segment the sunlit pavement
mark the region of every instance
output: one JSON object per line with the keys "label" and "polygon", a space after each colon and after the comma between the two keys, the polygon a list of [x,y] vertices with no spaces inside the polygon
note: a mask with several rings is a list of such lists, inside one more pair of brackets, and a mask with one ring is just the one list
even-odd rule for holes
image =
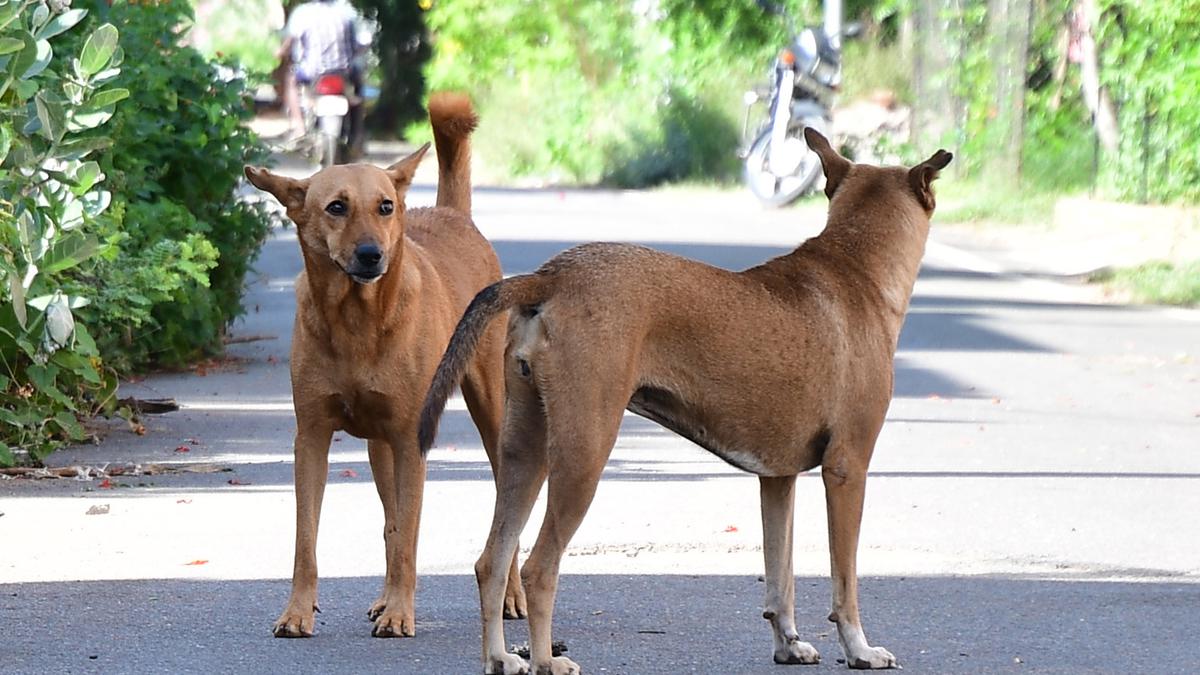
{"label": "sunlit pavement", "polygon": [[[940,241],[936,224],[897,357],[896,395],[873,462],[859,559],[866,633],[914,672],[1196,672],[1200,667],[1200,398],[1200,312],[1094,304],[1094,289],[1008,275],[1004,266]],[[57,453],[54,465],[185,465],[194,471],[114,478],[110,481],[0,481],[0,609],[4,672],[238,671],[477,673],[479,627],[472,565],[484,543],[494,495],[487,461],[460,399],[453,400],[429,464],[419,556],[418,638],[409,640],[372,640],[365,614],[383,579],[382,518],[362,442],[340,434],[333,446],[318,553],[323,588],[317,638],[305,641],[273,640],[268,629],[287,597],[292,555],[291,412],[287,364],[295,276],[301,265],[293,228],[276,231],[258,262],[235,337],[260,339],[230,345],[229,359],[194,372],[157,375],[127,387],[122,395],[177,398],[182,411],[145,420],[148,432],[139,437],[115,422],[104,444]],[[771,663],[768,625],[760,615],[762,559],[756,481],[649,422],[629,415],[591,510],[565,558],[554,631],[590,673],[783,672]],[[475,193],[475,219],[495,245],[507,274],[526,272],[573,243],[597,239],[638,241],[736,270],[778,254],[820,230],[824,202],[764,212],[745,193],[689,189],[643,192],[482,189]],[[797,500],[797,615],[802,635],[821,649],[823,664],[802,672],[843,668],[828,614],[828,558],[822,485],[812,473],[802,478]],[[408,205],[432,204],[434,174],[427,162]],[[526,639],[524,623],[508,622],[510,643]],[[540,509],[522,542],[531,545]]]}

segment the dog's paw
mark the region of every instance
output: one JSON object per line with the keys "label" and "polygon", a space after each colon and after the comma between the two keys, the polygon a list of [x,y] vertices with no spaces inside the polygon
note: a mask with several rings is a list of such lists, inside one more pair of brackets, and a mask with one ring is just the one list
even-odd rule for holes
{"label": "dog's paw", "polygon": [[505,653],[495,656],[490,656],[487,660],[484,670],[485,675],[527,675],[530,673],[529,664],[521,657],[515,654]]}
{"label": "dog's paw", "polygon": [[412,612],[391,612],[384,609],[377,616],[372,632],[372,636],[381,638],[402,637],[413,637],[415,633],[415,620]]}
{"label": "dog's paw", "polygon": [[847,657],[847,665],[853,669],[887,669],[899,667],[896,658],[887,650],[881,647],[869,647],[856,654]]}
{"label": "dog's paw", "polygon": [[516,592],[513,591],[513,584],[510,582],[505,596],[503,614],[503,618],[507,620],[527,618],[527,609],[526,598],[523,589],[518,582],[516,586]]}
{"label": "dog's paw", "polygon": [[387,606],[385,598],[382,596],[374,602],[369,608],[367,612],[368,620],[375,622],[383,613]]}
{"label": "dog's paw", "polygon": [[538,664],[533,667],[533,671],[534,675],[579,675],[582,673],[580,666],[568,658],[559,656],[561,657],[552,657],[550,662],[546,664]]}
{"label": "dog's paw", "polygon": [[289,606],[275,622],[272,631],[275,638],[293,638],[312,637],[314,629],[314,611],[311,609],[306,612]]}
{"label": "dog's paw", "polygon": [[773,657],[775,663],[792,665],[799,664],[809,665],[820,663],[820,656],[818,651],[808,643],[795,638],[789,640],[786,646],[775,650]]}

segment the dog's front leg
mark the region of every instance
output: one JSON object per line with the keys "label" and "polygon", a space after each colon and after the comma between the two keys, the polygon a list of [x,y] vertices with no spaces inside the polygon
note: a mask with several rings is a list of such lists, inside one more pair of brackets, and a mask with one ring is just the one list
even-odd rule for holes
{"label": "dog's front leg", "polygon": [[832,611],[829,618],[836,624],[848,667],[858,669],[892,668],[897,666],[897,659],[887,649],[869,646],[862,628],[859,613],[857,586],[856,557],[863,506],[867,470],[864,462],[853,461],[843,455],[835,454],[822,466],[822,476],[825,487],[829,528],[832,580]]}
{"label": "dog's front leg", "polygon": [[[376,484],[381,498],[385,503],[385,533],[386,567],[385,585],[382,596],[376,604],[379,608],[372,633],[376,637],[411,637],[415,635],[416,552],[426,470],[426,462],[419,452],[415,440],[415,433],[399,434],[389,445],[392,452],[390,486],[385,482]],[[393,517],[388,523],[388,495],[390,491]],[[384,469],[390,462],[375,460],[372,467],[377,463]]]}
{"label": "dog's front leg", "polygon": [[763,547],[765,563],[766,597],[763,609],[763,617],[771,622],[774,642],[773,660],[777,664],[815,664],[820,662],[819,653],[811,644],[801,641],[795,626],[794,609],[793,542],[795,475],[783,477],[760,477],[760,489],[763,530]]}
{"label": "dog's front leg", "polygon": [[[372,475],[384,512],[384,534],[386,570],[382,589],[379,598],[368,608],[368,618],[373,622],[378,620],[390,602],[400,602],[400,583],[398,554],[400,550],[399,507],[395,476],[395,459],[392,447],[389,443],[377,440],[369,440],[367,446]],[[380,636],[377,625],[373,630],[373,635]]]}
{"label": "dog's front leg", "polygon": [[328,452],[333,432],[332,428],[313,425],[301,425],[297,432],[294,445],[295,458],[294,474],[296,503],[296,537],[292,592],[286,608],[274,624],[273,632],[276,637],[312,637],[314,628],[314,613],[317,609],[317,581],[316,542],[321,505],[328,471]]}

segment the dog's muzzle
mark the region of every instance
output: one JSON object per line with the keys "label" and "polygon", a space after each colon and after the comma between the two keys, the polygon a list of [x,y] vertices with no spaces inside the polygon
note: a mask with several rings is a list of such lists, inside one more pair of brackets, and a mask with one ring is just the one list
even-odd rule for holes
{"label": "dog's muzzle", "polygon": [[386,270],[386,260],[383,252],[378,245],[371,243],[366,244],[359,244],[355,249],[349,265],[344,268],[346,273],[357,283],[368,284],[378,280]]}

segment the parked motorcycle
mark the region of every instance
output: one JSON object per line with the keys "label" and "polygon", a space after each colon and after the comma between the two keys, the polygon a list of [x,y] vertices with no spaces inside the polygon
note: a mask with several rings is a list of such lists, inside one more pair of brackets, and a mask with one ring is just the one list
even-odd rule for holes
{"label": "parked motorcycle", "polygon": [[[797,32],[794,20],[782,5],[760,0],[758,4],[770,13],[783,17],[787,22],[791,39],[775,60],[770,88],[746,92],[746,113],[743,135],[747,142],[740,153],[745,162],[744,175],[748,187],[765,206],[776,207],[786,205],[814,188],[822,173],[819,158],[808,147],[803,138],[804,127],[811,127],[826,135],[831,124],[831,112],[841,76],[840,52],[822,26],[808,26]],[[750,134],[750,118],[754,104],[764,100],[769,104],[766,119]],[[862,27],[851,22],[841,33],[845,37],[856,35]]]}

